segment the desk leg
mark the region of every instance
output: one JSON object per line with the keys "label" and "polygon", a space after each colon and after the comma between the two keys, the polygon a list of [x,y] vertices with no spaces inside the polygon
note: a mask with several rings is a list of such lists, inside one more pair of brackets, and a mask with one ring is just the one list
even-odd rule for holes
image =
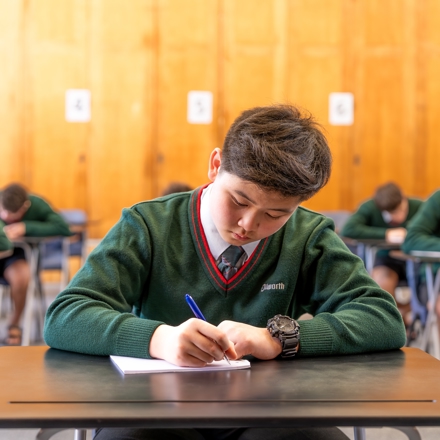
{"label": "desk leg", "polygon": [[376,247],[372,246],[366,245],[365,250],[365,264],[366,268],[370,275],[371,275],[373,269],[374,263],[375,258],[377,251]]}
{"label": "desk leg", "polygon": [[61,276],[60,291],[64,290],[66,287],[69,281],[70,276],[69,271],[69,264],[70,242],[70,237],[65,237],[62,242],[62,260],[61,264],[62,268],[61,272]]}
{"label": "desk leg", "polygon": [[38,250],[37,247],[33,248],[26,244],[25,250],[26,258],[29,263],[30,269],[30,274],[31,274],[26,296],[26,302],[24,314],[23,324],[22,345],[27,347],[30,343],[30,337],[32,321],[32,317],[34,310],[34,303],[36,283],[35,279],[35,275],[37,272]]}
{"label": "desk leg", "polygon": [[75,429],[74,440],[86,440],[87,430],[85,429]]}
{"label": "desk leg", "polygon": [[431,354],[438,359],[440,359],[439,337],[438,332],[436,310],[436,303],[438,294],[438,290],[440,286],[440,278],[438,273],[434,282],[432,263],[426,263],[425,268],[428,299],[429,309],[427,317],[425,329],[422,340],[421,347],[422,350],[427,351],[431,339],[433,352]]}
{"label": "desk leg", "polygon": [[364,427],[354,427],[354,440],[366,440],[366,436],[365,429]]}

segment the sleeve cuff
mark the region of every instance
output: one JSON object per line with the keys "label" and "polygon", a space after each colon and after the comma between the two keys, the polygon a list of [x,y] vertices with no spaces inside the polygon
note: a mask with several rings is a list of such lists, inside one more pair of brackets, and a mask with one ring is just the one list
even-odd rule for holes
{"label": "sleeve cuff", "polygon": [[151,338],[154,332],[164,322],[155,321],[133,317],[132,319],[128,319],[120,326],[116,342],[115,354],[121,356],[144,358],[151,358],[149,351],[149,346]]}
{"label": "sleeve cuff", "polygon": [[334,336],[332,331],[329,325],[318,317],[316,317],[310,320],[298,321],[300,325],[300,356],[312,356],[329,355],[334,353],[334,346],[333,342]]}

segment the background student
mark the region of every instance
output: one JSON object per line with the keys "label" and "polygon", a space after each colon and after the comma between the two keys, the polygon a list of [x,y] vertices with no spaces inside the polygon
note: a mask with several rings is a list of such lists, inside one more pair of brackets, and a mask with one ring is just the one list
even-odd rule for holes
{"label": "background student", "polygon": [[[331,155],[325,138],[312,118],[289,106],[270,106],[248,110],[241,114],[228,131],[222,150],[215,148],[210,155],[208,173],[211,184],[189,192],[180,193],[137,204],[123,211],[122,217],[92,253],[66,289],[60,293],[48,309],[45,325],[45,340],[51,347],[83,353],[164,359],[177,365],[201,367],[226,355],[232,360],[248,355],[264,360],[280,357],[293,363],[296,356],[338,355],[400,348],[405,342],[405,332],[401,317],[391,296],[379,288],[366,271],[361,261],[348,250],[334,231],[332,220],[299,206],[302,201],[311,197],[327,183],[331,169]],[[101,428],[95,439],[283,439],[347,439],[337,428],[311,429],[279,429],[274,427],[265,429],[167,430]],[[193,318],[185,300],[185,293],[191,294],[209,322]],[[309,312],[314,319],[297,322],[296,317]]]}
{"label": "background student", "polygon": [[[408,222],[412,219],[419,209],[423,202],[418,199],[406,197],[399,186],[392,181],[377,188],[373,198],[363,203],[353,215],[348,219],[341,232],[341,236],[356,239],[382,239],[390,243],[403,243],[406,235]],[[388,250],[382,250],[377,252],[371,277],[385,290],[395,297],[395,290],[401,280],[406,280],[406,266],[404,261],[390,257]],[[410,323],[410,304],[398,304],[399,308],[406,320]]]}
{"label": "background student", "polygon": [[[440,189],[431,195],[425,202],[411,222],[404,242],[401,249],[406,253],[409,253],[414,250],[425,251],[431,251],[440,252]],[[438,300],[436,308],[437,314],[440,317],[440,303]],[[438,265],[436,265],[434,270],[438,270]]]}
{"label": "background student", "polygon": [[8,250],[10,254],[0,259],[0,276],[6,280],[10,287],[13,304],[13,312],[10,318],[6,336],[3,342],[4,345],[20,345],[22,333],[20,323],[25,304],[30,275],[28,263],[25,259],[24,250],[19,247],[14,247],[13,240],[17,240],[25,236],[43,237],[60,235],[67,236],[71,235],[68,225],[59,214],[54,211],[46,201],[35,195],[30,195],[23,186],[14,183],[5,187],[0,193],[0,250]]}

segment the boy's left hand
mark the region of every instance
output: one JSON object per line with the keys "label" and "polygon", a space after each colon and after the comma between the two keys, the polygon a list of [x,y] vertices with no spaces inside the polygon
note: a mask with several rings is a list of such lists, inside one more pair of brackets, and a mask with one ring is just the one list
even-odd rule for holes
{"label": "boy's left hand", "polygon": [[26,227],[24,222],[19,222],[15,223],[4,226],[3,230],[5,234],[9,240],[12,240],[20,238],[24,236],[26,232]]}
{"label": "boy's left hand", "polygon": [[234,346],[238,359],[246,355],[250,355],[262,360],[268,360],[276,358],[282,352],[281,342],[277,339],[272,337],[267,329],[255,327],[250,325],[232,321],[223,321],[217,327],[225,333],[230,341],[234,343]]}

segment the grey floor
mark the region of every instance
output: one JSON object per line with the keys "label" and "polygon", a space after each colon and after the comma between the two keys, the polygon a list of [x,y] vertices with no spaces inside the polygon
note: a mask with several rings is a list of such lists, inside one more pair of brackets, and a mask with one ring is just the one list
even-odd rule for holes
{"label": "grey floor", "polygon": [[[408,440],[408,437],[403,433],[395,429],[389,428],[366,428],[366,436],[367,440]],[[38,432],[38,429],[18,430],[0,430],[0,440],[34,440]],[[423,427],[425,428],[418,428],[419,431],[423,440],[438,440],[440,437],[440,428]],[[75,434],[74,430],[66,430],[57,433],[51,437],[51,440],[73,440]],[[339,428],[352,440],[354,440],[353,428],[348,427]],[[92,440],[92,432],[87,430],[87,440]]]}
{"label": "grey floor", "polygon": [[[406,440],[409,438],[406,435],[398,430],[390,428],[366,428],[366,436],[367,440]],[[0,429],[0,440],[34,440],[39,430],[37,429],[24,429],[18,430]],[[423,440],[440,440],[440,427],[422,427],[418,429]],[[54,299],[59,289],[57,282],[44,285],[45,294],[47,299],[47,305]],[[51,437],[51,440],[74,440],[75,434],[74,430],[65,430],[57,433]],[[0,337],[3,338],[6,325],[6,320],[3,313],[0,316]],[[38,336],[35,328],[32,337],[32,345],[41,345],[45,342]],[[354,440],[354,435],[353,428],[349,427],[342,427],[341,430],[352,440]],[[87,431],[87,440],[92,440],[92,431]],[[3,301],[3,309],[7,308],[8,304]]]}

